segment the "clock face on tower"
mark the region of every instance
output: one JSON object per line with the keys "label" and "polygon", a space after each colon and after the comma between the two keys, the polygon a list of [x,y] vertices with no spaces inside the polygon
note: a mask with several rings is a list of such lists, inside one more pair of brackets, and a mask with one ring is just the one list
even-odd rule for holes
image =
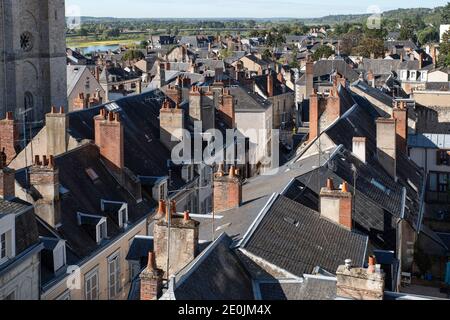
{"label": "clock face on tower", "polygon": [[22,50],[26,52],[28,52],[32,50],[33,46],[33,37],[31,33],[27,31],[27,32],[22,33],[20,37],[20,45]]}

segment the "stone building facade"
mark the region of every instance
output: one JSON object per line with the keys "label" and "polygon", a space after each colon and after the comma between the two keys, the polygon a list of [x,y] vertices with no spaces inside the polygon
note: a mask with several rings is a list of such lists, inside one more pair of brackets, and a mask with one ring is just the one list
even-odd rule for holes
{"label": "stone building facade", "polygon": [[52,105],[59,106],[67,106],[65,34],[65,0],[1,0],[0,5],[0,117],[4,118],[7,111],[12,111],[17,118],[23,110],[32,109],[28,114],[28,121],[41,121]]}

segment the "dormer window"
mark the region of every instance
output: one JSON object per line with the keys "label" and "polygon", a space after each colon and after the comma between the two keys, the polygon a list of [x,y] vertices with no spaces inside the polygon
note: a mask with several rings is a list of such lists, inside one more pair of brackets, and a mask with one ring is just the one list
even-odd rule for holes
{"label": "dormer window", "polygon": [[107,239],[107,229],[106,218],[104,218],[98,223],[96,227],[97,231],[97,243],[101,243],[102,241]]}
{"label": "dormer window", "polygon": [[41,237],[40,239],[44,246],[44,250],[43,250],[41,255],[42,263],[47,266],[48,269],[52,270],[55,274],[66,266],[67,262],[66,257],[66,241],[58,238]]}
{"label": "dormer window", "polygon": [[128,204],[123,202],[103,200],[102,198],[101,203],[101,208],[103,212],[108,213],[111,217],[117,224],[120,228],[125,228],[125,230],[128,226],[129,221],[128,216]]}
{"label": "dormer window", "polygon": [[55,272],[56,272],[65,266],[66,266],[66,248],[65,241],[60,241],[60,242],[57,246],[53,251],[54,263],[54,268]]}
{"label": "dormer window", "polygon": [[94,238],[98,245],[104,240],[107,240],[107,218],[105,217],[93,215],[85,214],[78,212],[78,225],[85,227],[86,231]]}

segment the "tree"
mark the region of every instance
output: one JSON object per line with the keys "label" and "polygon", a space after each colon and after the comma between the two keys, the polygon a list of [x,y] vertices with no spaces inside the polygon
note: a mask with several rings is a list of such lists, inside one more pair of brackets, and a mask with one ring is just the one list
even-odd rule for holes
{"label": "tree", "polygon": [[312,56],[313,60],[316,61],[320,60],[322,58],[328,58],[334,54],[335,54],[335,52],[331,47],[326,45],[323,45],[318,48],[317,49]]}
{"label": "tree", "polygon": [[384,41],[381,39],[374,38],[370,38],[366,37],[361,40],[360,45],[356,47],[353,51],[354,54],[362,56],[366,58],[370,58],[373,55],[375,58],[380,57],[384,57],[385,49],[384,45]]}
{"label": "tree", "polygon": [[441,16],[442,18],[442,24],[450,24],[450,1],[443,9]]}
{"label": "tree", "polygon": [[438,42],[440,38],[438,29],[433,27],[432,27],[428,27],[423,30],[419,32],[417,37],[420,44],[423,45],[427,43],[436,42]]}
{"label": "tree", "polygon": [[442,42],[440,46],[439,63],[440,66],[449,67],[450,65],[450,30],[449,30],[443,34]]}
{"label": "tree", "polygon": [[416,42],[417,38],[416,37],[415,30],[415,26],[414,22],[410,19],[405,19],[402,24],[400,31],[400,32],[399,40],[410,40]]}
{"label": "tree", "polygon": [[89,36],[88,35],[88,30],[86,28],[82,27],[79,31],[79,35],[83,37]]}
{"label": "tree", "polygon": [[272,60],[273,56],[272,52],[268,49],[265,49],[262,54],[262,58],[265,60],[269,61]]}
{"label": "tree", "polygon": [[137,61],[145,58],[145,56],[141,51],[137,50],[129,50],[123,55],[122,60],[125,61],[133,61],[133,60]]}

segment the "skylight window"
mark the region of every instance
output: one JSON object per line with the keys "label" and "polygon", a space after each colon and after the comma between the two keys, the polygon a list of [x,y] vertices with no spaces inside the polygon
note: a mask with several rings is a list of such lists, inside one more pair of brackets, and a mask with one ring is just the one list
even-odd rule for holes
{"label": "skylight window", "polygon": [[391,190],[386,187],[381,183],[378,181],[374,179],[371,180],[372,185],[374,185],[374,186],[382,191],[388,195],[390,195],[391,191]]}
{"label": "skylight window", "polygon": [[114,102],[107,104],[105,107],[108,111],[113,112],[117,112],[121,110],[120,106],[115,102]]}
{"label": "skylight window", "polygon": [[299,225],[299,222],[291,218],[287,217],[286,218],[285,216],[284,221],[296,227],[300,226]]}
{"label": "skylight window", "polygon": [[95,171],[91,168],[87,168],[85,171],[86,173],[92,181],[92,182],[96,182],[99,178],[99,177]]}

